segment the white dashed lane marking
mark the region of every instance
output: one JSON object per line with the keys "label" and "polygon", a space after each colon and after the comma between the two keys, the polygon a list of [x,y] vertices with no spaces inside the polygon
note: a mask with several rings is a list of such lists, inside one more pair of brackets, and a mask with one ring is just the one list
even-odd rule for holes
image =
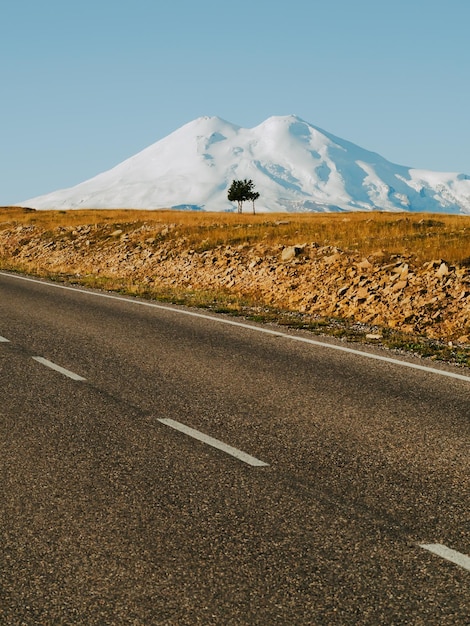
{"label": "white dashed lane marking", "polygon": [[420,547],[469,571],[470,571],[470,557],[465,555],[446,546],[441,544],[420,544]]}
{"label": "white dashed lane marking", "polygon": [[36,356],[31,358],[49,368],[58,372],[74,380],[78,381],[82,381],[86,380],[86,379],[73,372],[62,367],[42,357]]}
{"label": "white dashed lane marking", "polygon": [[268,464],[250,455],[203,433],[171,419],[161,418],[158,421],[197,440],[222,451],[254,467],[263,467],[268,466]]}

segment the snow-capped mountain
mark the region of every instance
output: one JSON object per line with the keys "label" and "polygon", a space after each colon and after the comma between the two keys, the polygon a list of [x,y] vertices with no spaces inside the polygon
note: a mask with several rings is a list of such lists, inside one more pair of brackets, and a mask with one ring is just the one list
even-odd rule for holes
{"label": "snow-capped mountain", "polygon": [[233,210],[234,205],[227,200],[227,191],[233,179],[252,179],[260,196],[256,205],[258,211],[318,211],[359,210],[420,211],[470,214],[470,176],[456,173],[445,173],[414,169],[394,164],[380,156],[322,130],[294,116],[274,116],[252,129],[241,128],[217,117],[201,117],[189,123],[113,168],[76,186],[24,201],[19,204],[40,209],[106,208],[182,208],[213,211]]}

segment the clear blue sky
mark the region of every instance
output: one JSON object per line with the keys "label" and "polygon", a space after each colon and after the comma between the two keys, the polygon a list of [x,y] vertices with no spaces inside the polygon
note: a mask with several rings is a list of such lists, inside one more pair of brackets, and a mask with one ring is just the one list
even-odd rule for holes
{"label": "clear blue sky", "polygon": [[462,0],[295,0],[274,2],[270,0],[167,0],[6,0],[1,9],[0,66],[0,206],[79,183],[113,166],[201,115],[216,115],[241,126],[254,127],[270,116],[294,113],[309,122],[398,163],[419,168],[470,173],[470,1]]}

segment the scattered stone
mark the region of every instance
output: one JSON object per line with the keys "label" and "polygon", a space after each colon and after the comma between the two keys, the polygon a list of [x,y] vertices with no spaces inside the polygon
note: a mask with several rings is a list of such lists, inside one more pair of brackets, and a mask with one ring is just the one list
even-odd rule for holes
{"label": "scattered stone", "polygon": [[443,262],[440,266],[436,273],[437,278],[441,278],[448,275],[449,273],[449,269],[447,265]]}
{"label": "scattered stone", "polygon": [[369,290],[366,288],[368,287],[362,287],[357,291],[356,296],[357,300],[366,300],[369,295]]}
{"label": "scattered stone", "polygon": [[285,262],[293,259],[298,256],[301,252],[303,247],[299,246],[288,246],[290,247],[285,247],[282,251],[281,256],[281,260]]}
{"label": "scattered stone", "polygon": [[323,262],[329,265],[335,263],[341,259],[341,254],[337,253],[332,254],[334,255],[327,256],[323,258]]}

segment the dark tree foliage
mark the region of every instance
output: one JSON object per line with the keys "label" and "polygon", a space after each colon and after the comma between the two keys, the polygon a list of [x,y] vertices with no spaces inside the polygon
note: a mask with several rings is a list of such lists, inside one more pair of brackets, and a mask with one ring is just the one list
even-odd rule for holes
{"label": "dark tree foliage", "polygon": [[255,213],[255,202],[259,197],[260,196],[259,192],[250,192],[248,200],[250,200],[252,202],[253,212],[254,215]]}
{"label": "dark tree foliage", "polygon": [[228,200],[231,202],[237,202],[238,208],[238,213],[242,213],[243,207],[243,202],[250,201],[253,203],[253,213],[255,213],[255,202],[259,197],[259,193],[254,191],[254,184],[252,180],[243,179],[245,180],[233,180],[228,192]]}

